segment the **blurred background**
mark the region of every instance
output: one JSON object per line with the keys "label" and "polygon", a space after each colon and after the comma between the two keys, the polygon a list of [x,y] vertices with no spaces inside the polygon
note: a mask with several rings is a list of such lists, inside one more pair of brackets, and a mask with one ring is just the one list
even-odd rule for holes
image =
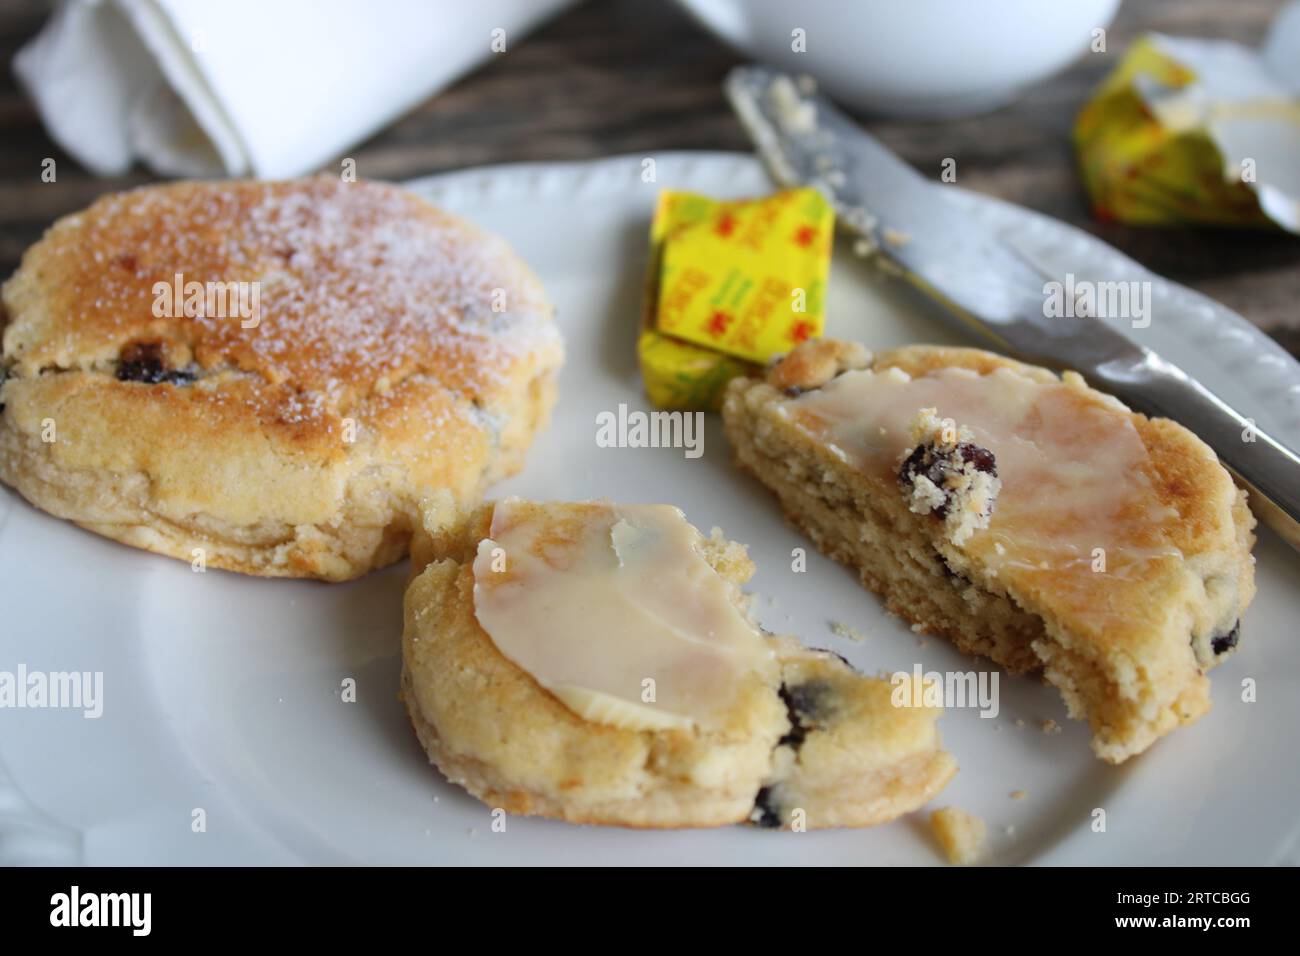
{"label": "blurred background", "polygon": [[[485,57],[472,70],[340,155],[354,158],[359,177],[398,180],[482,164],[536,160],[573,160],[681,149],[749,151],[749,143],[724,100],[720,83],[730,67],[745,59],[675,0],[586,0],[566,6],[525,36],[511,37],[506,53]],[[1063,70],[1033,84],[1008,106],[954,119],[868,118],[865,124],[889,146],[922,170],[939,170],[942,159],[956,158],[961,186],[1007,199],[1079,226],[1114,245],[1156,272],[1192,286],[1241,313],[1300,355],[1300,237],[1280,230],[1238,230],[1182,225],[1153,228],[1098,221],[1092,214],[1069,135],[1080,110],[1135,38],[1148,31],[1259,44],[1285,0],[1124,0],[1108,29],[1105,53],[1082,53]],[[11,67],[15,54],[39,32],[52,12],[48,0],[5,0],[0,6],[0,46],[7,66],[0,75],[0,276],[13,272],[24,249],[57,217],[86,205],[101,193],[151,182],[158,178],[138,163],[123,175],[96,177],[56,145]],[[430,0],[431,15],[455,20],[460,4]],[[57,161],[59,189],[41,181],[42,161],[51,157]],[[319,167],[337,173],[339,157]],[[697,12],[717,4],[698,3]]]}

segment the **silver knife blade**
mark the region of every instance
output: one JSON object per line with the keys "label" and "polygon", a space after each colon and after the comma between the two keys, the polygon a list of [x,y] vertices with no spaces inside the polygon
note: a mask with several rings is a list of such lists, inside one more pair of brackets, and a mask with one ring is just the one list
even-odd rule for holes
{"label": "silver knife blade", "polygon": [[1075,315],[1050,316],[1045,308],[1044,275],[980,222],[956,208],[939,184],[930,181],[888,150],[830,102],[788,75],[759,65],[734,68],[725,82],[726,93],[774,178],[785,185],[810,185],[819,188],[834,205],[840,225],[865,237],[908,280],[947,307],[949,317],[993,340],[997,347],[1032,362],[1080,371],[1093,385],[1140,411],[1177,420],[1205,441],[1248,490],[1257,515],[1300,551],[1300,456],[1262,430],[1187,373],[1094,317]]}

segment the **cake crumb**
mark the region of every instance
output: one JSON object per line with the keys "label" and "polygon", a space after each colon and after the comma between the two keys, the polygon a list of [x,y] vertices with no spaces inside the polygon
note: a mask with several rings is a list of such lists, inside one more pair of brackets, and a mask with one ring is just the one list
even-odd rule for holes
{"label": "cake crumb", "polygon": [[992,452],[976,444],[974,433],[967,427],[957,425],[951,418],[940,418],[935,407],[920,409],[910,424],[912,446],[900,459],[899,480],[911,511],[918,514],[932,514],[943,521],[947,539],[958,548],[977,531],[987,528],[1001,484]]}
{"label": "cake crumb", "polygon": [[906,278],[907,274],[894,260],[881,256],[875,256],[872,261],[880,272],[888,276],[899,278]]}
{"label": "cake crumb", "polygon": [[868,236],[876,230],[878,224],[876,217],[860,206],[850,206],[841,211],[840,218],[844,225],[863,236],[860,241],[865,241],[872,252],[873,256],[877,248]]}
{"label": "cake crumb", "polygon": [[1026,726],[1025,721],[1021,718],[1017,718],[1015,722],[1016,729],[1022,729]]}
{"label": "cake crumb", "polygon": [[1041,729],[1044,734],[1052,735],[1061,733],[1062,727],[1053,719],[1049,718],[1041,722]]}
{"label": "cake crumb", "polygon": [[779,76],[769,86],[769,97],[778,123],[786,134],[809,134],[817,129],[816,109],[814,103],[803,99],[802,95],[796,84],[787,77]]}
{"label": "cake crumb", "polygon": [[986,836],[986,824],[981,818],[955,807],[945,807],[932,812],[930,819],[932,832],[950,862],[955,865],[967,865],[974,862],[982,852]]}
{"label": "cake crumb", "polygon": [[828,622],[831,632],[836,636],[856,642],[861,642],[865,640],[866,634],[860,631],[851,625],[838,621],[832,620]]}
{"label": "cake crumb", "polygon": [[1026,791],[1022,789],[1017,789],[1012,791],[1011,791],[1009,795],[1011,799],[1016,800],[1024,799],[1027,795]]}

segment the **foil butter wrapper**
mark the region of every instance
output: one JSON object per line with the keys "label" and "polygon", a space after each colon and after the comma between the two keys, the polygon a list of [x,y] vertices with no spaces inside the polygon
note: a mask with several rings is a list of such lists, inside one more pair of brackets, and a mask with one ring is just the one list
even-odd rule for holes
{"label": "foil butter wrapper", "polygon": [[718,410],[727,383],[736,376],[756,374],[762,366],[807,339],[820,337],[824,328],[824,307],[834,229],[834,213],[824,196],[813,188],[794,188],[753,200],[722,201],[690,192],[661,191],[650,229],[651,255],[638,355],[647,394],[656,406],[667,409]]}
{"label": "foil butter wrapper", "polygon": [[1148,35],[1135,42],[1076,120],[1073,137],[1086,187],[1098,218],[1137,224],[1199,223],[1241,227],[1279,227],[1300,234],[1300,3],[1294,3],[1279,14],[1262,49],[1254,50],[1233,42]]}

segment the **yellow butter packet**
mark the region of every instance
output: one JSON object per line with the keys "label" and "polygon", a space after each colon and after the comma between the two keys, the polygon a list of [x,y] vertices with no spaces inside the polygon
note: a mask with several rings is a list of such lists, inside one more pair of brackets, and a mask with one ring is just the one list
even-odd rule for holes
{"label": "yellow butter packet", "polygon": [[643,381],[648,397],[655,406],[669,410],[716,411],[720,410],[725,386],[735,377],[759,374],[759,367],[717,351],[677,340],[646,327],[641,333],[638,343],[638,354]]}
{"label": "yellow butter packet", "polygon": [[[1229,52],[1217,47],[1217,72],[1209,75],[1197,70],[1207,56],[1201,46],[1166,37],[1148,36],[1137,40],[1078,116],[1072,133],[1081,171],[1096,216],[1102,220],[1154,225],[1192,222],[1242,227],[1279,226],[1296,230],[1298,203],[1281,201],[1279,191],[1266,185],[1271,170],[1300,160],[1300,156],[1279,144],[1300,143],[1300,110],[1293,99],[1275,95],[1249,67],[1244,50],[1232,56],[1239,86],[1227,85],[1222,67]],[[1260,159],[1257,182],[1253,156]]]}
{"label": "yellow butter packet", "polygon": [[665,190],[660,194],[651,229],[651,241],[658,251],[657,297],[652,324],[658,332],[753,363],[764,363],[807,339],[821,336],[824,325],[824,304],[833,238],[833,212],[827,200],[814,188],[795,188],[754,200],[721,201],[697,194]]}

